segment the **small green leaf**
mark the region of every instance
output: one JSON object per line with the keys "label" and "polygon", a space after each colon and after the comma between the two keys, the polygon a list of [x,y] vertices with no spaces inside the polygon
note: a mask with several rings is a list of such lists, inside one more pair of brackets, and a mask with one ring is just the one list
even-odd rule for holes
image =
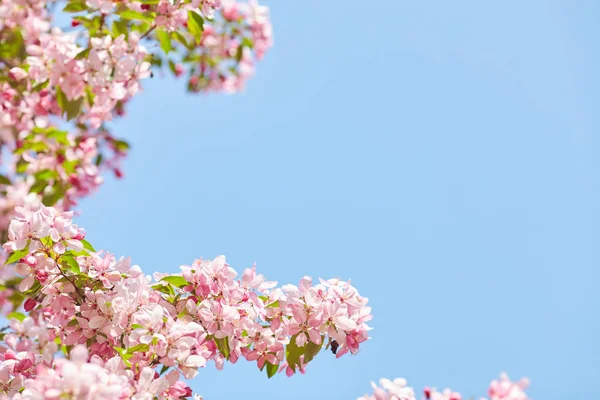
{"label": "small green leaf", "polygon": [[43,198],[42,199],[43,204],[47,206],[51,206],[53,205],[59,200],[63,197],[66,191],[65,187],[59,182],[56,182],[54,186],[52,191],[49,193],[44,194]]}
{"label": "small green leaf", "polygon": [[2,175],[0,175],[0,184],[9,185],[11,185],[11,181],[6,176]]}
{"label": "small green leaf", "polygon": [[127,36],[128,30],[128,21],[126,20],[115,20],[112,25],[112,31],[115,37],[117,37],[121,35],[123,35]]}
{"label": "small green leaf", "polygon": [[175,31],[171,33],[171,34],[173,38],[174,39],[179,42],[187,48],[188,46],[188,44],[186,39],[179,31]]}
{"label": "small green leaf", "polygon": [[143,326],[138,324],[132,324],[131,327],[132,329],[136,329],[143,328]]}
{"label": "small green leaf", "polygon": [[17,166],[16,171],[18,174],[22,174],[25,173],[29,164],[28,162],[23,159],[21,159],[17,162]]}
{"label": "small green leaf", "polygon": [[230,349],[228,339],[226,336],[225,338],[217,339],[215,338],[214,340],[217,345],[217,347],[221,354],[228,360],[229,360],[230,353]]}
{"label": "small green leaf", "polygon": [[66,253],[61,256],[61,258],[64,262],[63,266],[64,265],[67,266],[70,271],[74,273],[79,273],[81,272],[80,267],[78,263],[72,254],[71,254]]}
{"label": "small green leaf", "polygon": [[269,308],[278,308],[280,306],[279,301],[278,299],[277,301],[276,301],[272,303],[267,306]]}
{"label": "small green leaf", "polygon": [[124,19],[129,20],[138,20],[143,21],[150,22],[154,19],[150,16],[146,16],[145,14],[135,11],[128,9],[118,14]]}
{"label": "small green leaf", "polygon": [[30,190],[31,193],[36,193],[38,194],[42,192],[48,185],[47,181],[43,180],[37,179],[31,187]]}
{"label": "small green leaf", "polygon": [[66,145],[69,145],[69,141],[67,135],[68,135],[68,131],[53,130],[46,135],[49,138],[53,139],[58,143]]}
{"label": "small green leaf", "polygon": [[169,35],[166,31],[161,29],[156,32],[156,35],[158,40],[160,44],[161,49],[166,53],[164,54],[168,54],[172,49],[171,39]]}
{"label": "small green leaf", "polygon": [[85,90],[86,98],[87,101],[89,106],[92,107],[94,104],[95,96],[96,96],[92,91],[91,87],[90,86],[86,86]]}
{"label": "small green leaf", "polygon": [[38,92],[45,88],[49,85],[49,80],[47,80],[34,86],[32,89],[34,92]]}
{"label": "small green leaf", "polygon": [[265,362],[266,366],[266,372],[269,379],[274,376],[277,373],[279,366],[280,365],[272,364],[271,363],[267,361]]}
{"label": "small green leaf", "polygon": [[176,74],[176,68],[175,63],[171,60],[169,60],[168,63],[169,64],[169,68],[173,74]]}
{"label": "small green leaf", "polygon": [[73,13],[80,12],[86,10],[88,8],[84,1],[76,1],[74,2],[70,2],[63,10],[64,12]]}
{"label": "small green leaf", "polygon": [[161,281],[164,281],[169,283],[175,286],[180,288],[189,285],[189,284],[186,279],[181,276],[171,275],[172,276],[167,276],[162,278]]}
{"label": "small green leaf", "polygon": [[122,140],[118,140],[114,141],[114,143],[115,147],[116,145],[117,150],[121,152],[125,152],[129,150],[130,148],[129,144],[126,141]]}
{"label": "small green leaf", "polygon": [[8,319],[15,319],[21,322],[26,318],[26,315],[22,314],[24,313],[16,312],[11,312],[5,317]]}
{"label": "small green leaf", "polygon": [[84,239],[82,239],[80,240],[86,250],[93,252],[97,252],[96,251],[90,243],[86,240]]}
{"label": "small green leaf", "polygon": [[304,353],[305,347],[298,347],[296,344],[296,339],[299,334],[305,335],[307,333],[301,332],[296,334],[291,337],[289,342],[286,347],[286,359],[290,367],[294,371],[296,370],[296,366],[300,365],[300,358]]}
{"label": "small green leaf", "polygon": [[84,97],[79,97],[79,98],[68,102],[67,105],[66,111],[67,117],[67,121],[69,121],[77,117],[81,111],[83,105]]}
{"label": "small green leaf", "polygon": [[29,254],[29,245],[27,245],[24,249],[18,250],[12,253],[10,257],[8,258],[4,264],[5,265],[11,264],[17,262]]}
{"label": "small green leaf", "polygon": [[75,318],[73,318],[67,325],[67,327],[72,327],[77,326],[79,325],[79,321]]}
{"label": "small green leaf", "polygon": [[236,61],[239,63],[241,61],[243,54],[243,46],[241,45],[239,46],[238,47],[236,53]]}
{"label": "small green leaf", "polygon": [[69,100],[58,85],[56,88],[56,96],[57,102],[60,108],[66,113],[67,117],[67,121],[74,119],[80,113],[83,103],[83,97],[78,98],[73,100]]}
{"label": "small green leaf", "polygon": [[252,49],[253,47],[253,43],[252,39],[248,38],[249,37],[244,37],[242,40],[242,46],[248,47],[248,48]]}
{"label": "small green leaf", "polygon": [[190,10],[188,13],[188,28],[189,32],[193,35],[196,40],[196,44],[199,44],[204,30],[204,19],[198,14]]}
{"label": "small green leaf", "polygon": [[78,60],[86,58],[89,56],[90,48],[86,48],[80,52],[75,56],[75,59],[79,59]]}
{"label": "small green leaf", "polygon": [[137,345],[132,347],[126,350],[128,354],[133,354],[137,352],[147,352],[149,349],[149,344],[139,344]]}
{"label": "small green leaf", "polygon": [[320,344],[316,344],[311,341],[308,342],[305,347],[303,363],[306,364],[312,360],[313,360],[315,356],[319,353],[323,345],[324,337],[324,335],[322,335]]}
{"label": "small green leaf", "polygon": [[156,284],[151,286],[153,289],[159,292],[169,295],[173,295],[174,293],[172,287],[169,285]]}
{"label": "small green leaf", "polygon": [[43,180],[47,180],[51,178],[53,178],[57,176],[57,172],[53,170],[47,169],[45,169],[35,173],[34,177],[37,179]]}
{"label": "small green leaf", "polygon": [[79,163],[81,161],[77,160],[73,160],[69,161],[65,161],[63,164],[63,167],[65,171],[67,174],[72,174],[75,170],[75,168]]}
{"label": "small green leaf", "polygon": [[159,374],[160,375],[162,376],[170,367],[163,365]]}

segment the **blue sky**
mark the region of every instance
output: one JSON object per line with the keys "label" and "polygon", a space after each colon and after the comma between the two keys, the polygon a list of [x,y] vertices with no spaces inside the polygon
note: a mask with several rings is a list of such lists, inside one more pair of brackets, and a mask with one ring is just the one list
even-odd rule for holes
{"label": "blue sky", "polygon": [[489,381],[504,370],[516,378],[526,375],[532,379],[531,396],[538,400],[595,398],[600,377],[599,262],[600,217],[599,132],[600,78],[599,3],[595,1],[415,2],[392,0],[375,2],[307,1],[270,1],[276,42],[243,95],[188,96],[183,93],[183,82],[155,77],[129,108],[129,117],[117,124],[117,131],[133,143],[124,181],[109,180],[97,195],[81,204],[84,214],[78,218],[96,247],[131,257],[148,272],[175,271],[182,264],[223,254],[238,271],[255,263],[263,274],[282,283],[295,282],[304,275],[350,278],[373,306],[372,337],[358,356],[335,360],[330,353],[319,354],[304,376],[277,376],[269,381],[250,363],[227,365],[222,373],[207,367],[193,382],[193,388],[209,399],[354,399],[369,390],[369,380],[405,376],[417,389],[425,385],[454,388],[467,396],[484,395]]}

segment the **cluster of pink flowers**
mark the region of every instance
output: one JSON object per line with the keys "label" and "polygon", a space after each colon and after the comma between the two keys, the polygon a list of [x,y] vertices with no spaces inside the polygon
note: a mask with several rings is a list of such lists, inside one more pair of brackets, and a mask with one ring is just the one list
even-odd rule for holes
{"label": "cluster of pink flowers", "polygon": [[[192,378],[211,361],[219,368],[242,359],[253,362],[268,375],[304,373],[307,366],[324,347],[337,357],[358,353],[371,328],[366,324],[372,317],[368,302],[350,283],[335,279],[314,281],[306,276],[296,285],[277,286],[249,267],[239,277],[222,256],[210,260],[198,260],[177,274],[154,274],[154,279],[142,273],[140,267],[103,251],[97,252],[85,239],[85,232],[72,222],[73,210],[79,199],[92,194],[103,181],[102,172],[107,169],[122,177],[120,163],[129,145],[113,137],[106,124],[125,114],[124,107],[142,88],[142,81],[152,75],[151,68],[168,65],[176,77],[189,72],[188,90],[193,92],[240,91],[274,41],[268,9],[254,0],[239,2],[232,0],[166,0],[144,1],[120,0],[65,0],[64,13],[74,13],[70,33],[53,25],[48,0],[1,0],[0,5],[0,163],[0,240],[5,243],[0,251],[0,311],[6,315],[10,325],[0,330],[0,399],[192,399],[192,391],[181,378]],[[416,395],[403,379],[381,380],[363,400],[414,400]],[[489,387],[489,400],[526,400],[527,380],[513,383],[504,375]],[[462,400],[460,393],[425,388],[425,400]]]}
{"label": "cluster of pink flowers", "polygon": [[[373,382],[371,382],[373,393],[359,398],[358,400],[416,400],[417,398],[413,389],[407,386],[406,379],[398,378],[392,381],[388,379],[381,379],[379,386]],[[517,382],[512,382],[506,373],[502,373],[499,380],[493,380],[490,385],[488,392],[489,400],[530,400],[524,390],[529,386],[529,381],[525,378]],[[426,387],[423,391],[423,400],[462,400],[463,398],[461,394],[450,389],[446,389],[440,392],[433,388]],[[486,400],[484,397],[480,400]]]}
{"label": "cluster of pink flowers", "polygon": [[247,3],[238,3],[232,0],[223,0],[218,18],[205,26],[200,45],[188,56],[192,59],[190,71],[189,90],[194,91],[222,91],[232,93],[243,89],[248,78],[254,74],[255,68],[255,60],[261,60],[267,51],[273,44],[272,28],[269,18],[269,8],[260,5],[254,1]]}
{"label": "cluster of pink flowers", "polygon": [[[220,370],[226,361],[234,363],[241,358],[254,362],[270,376],[280,371],[290,375],[298,371],[303,372],[306,366],[325,345],[340,357],[347,353],[356,354],[370,329],[366,322],[372,318],[367,302],[349,283],[335,279],[312,284],[311,278],[305,277],[298,284],[276,288],[276,282],[269,282],[252,267],[245,270],[240,279],[222,255],[211,261],[198,260],[190,266],[182,266],[180,275],[156,274],[154,282],[128,260],[118,259],[107,253],[95,252],[85,238],[85,232],[72,222],[72,212],[63,212],[42,205],[35,209],[18,208],[8,230],[9,241],[3,247],[16,264],[16,272],[23,277],[18,288],[25,296],[23,306],[29,316],[18,314],[11,322],[11,331],[4,336],[4,346],[0,348],[0,370],[5,370],[0,385],[6,393],[24,387],[22,398],[35,398],[37,392],[56,399],[67,393],[96,393],[99,398],[118,394],[124,398],[178,398],[191,396],[191,391],[178,377],[191,378],[211,360]],[[90,375],[90,383],[74,382],[68,377],[74,374]],[[72,356],[69,362],[54,355],[59,349]],[[154,370],[162,366],[162,375]]]}
{"label": "cluster of pink flowers", "polygon": [[[230,92],[241,89],[244,81],[254,68],[253,59],[261,59],[273,40],[267,10],[253,1],[249,3],[215,0],[167,1],[150,2],[101,0],[66,0],[64,12],[74,13],[71,33],[52,25],[52,13],[48,12],[50,0],[3,0],[0,5],[0,41],[7,44],[0,53],[0,176],[0,238],[4,239],[15,206],[35,207],[43,203],[64,210],[71,210],[80,199],[93,193],[103,181],[103,171],[111,171],[118,177],[122,177],[121,162],[128,148],[127,143],[114,137],[105,123],[125,114],[125,106],[141,89],[142,80],[151,76],[151,68],[169,64],[177,76],[184,73],[186,64],[190,70],[190,88],[194,91],[218,90]],[[0,282],[5,288],[0,297],[0,306],[10,309],[17,278],[6,271],[0,275]],[[224,53],[217,41],[227,42],[228,50]],[[68,120],[75,126],[66,131]],[[149,51],[141,44],[144,40],[148,42]],[[0,260],[7,256],[0,250]],[[236,43],[236,49],[229,50]],[[176,62],[169,58],[174,55]]]}

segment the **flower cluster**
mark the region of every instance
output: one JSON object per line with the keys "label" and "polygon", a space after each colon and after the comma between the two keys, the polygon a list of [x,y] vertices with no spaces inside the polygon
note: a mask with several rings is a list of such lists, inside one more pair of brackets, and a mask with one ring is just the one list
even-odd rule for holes
{"label": "flower cluster", "polygon": [[[72,212],[64,212],[43,205],[32,209],[18,207],[10,224],[4,250],[9,254],[8,263],[16,263],[15,271],[23,277],[17,289],[24,295],[23,308],[29,314],[11,313],[11,330],[4,335],[4,346],[0,348],[0,370],[5,370],[0,386],[7,395],[23,388],[22,399],[34,398],[39,392],[54,399],[66,394],[82,396],[92,393],[101,398],[119,395],[112,398],[188,398],[192,393],[179,377],[191,378],[211,360],[220,370],[227,361],[234,363],[242,358],[253,362],[270,377],[280,371],[290,375],[303,370],[325,345],[340,357],[347,353],[356,354],[370,329],[366,322],[372,318],[367,302],[350,283],[337,280],[322,280],[314,285],[309,277],[302,278],[298,285],[285,285],[280,288],[257,273],[255,267],[246,269],[240,278],[221,256],[211,261],[198,260],[190,266],[182,266],[179,275],[155,274],[154,281],[126,259],[117,259],[108,253],[96,252],[85,239],[85,232],[72,222]],[[88,383],[69,379],[74,373],[91,377]],[[70,361],[55,356],[59,350],[72,357]]]}
{"label": "flower cluster", "polygon": [[243,89],[246,81],[254,72],[254,58],[260,60],[273,43],[272,32],[268,8],[260,5],[254,1],[249,3],[239,3],[229,0],[225,0],[220,11],[219,19],[205,26],[199,47],[195,48],[187,57],[192,65],[190,71],[189,90],[194,91],[216,91],[235,92]]}
{"label": "flower cluster", "polygon": [[[142,88],[142,81],[152,75],[151,70],[168,64],[177,77],[189,69],[189,91],[234,91],[242,89],[245,79],[254,71],[254,59],[261,59],[273,42],[267,8],[252,1],[240,4],[230,0],[155,1],[69,0],[57,3],[49,0],[3,0],[0,5],[0,114],[0,240],[7,240],[6,230],[15,206],[35,207],[42,204],[64,210],[73,209],[80,199],[93,193],[103,181],[103,172],[109,171],[122,178],[121,162],[129,147],[125,141],[115,138],[106,124],[125,115],[125,106]],[[6,271],[0,278],[5,290],[0,296],[0,306],[17,305],[15,288],[20,280]],[[63,13],[73,14],[70,28],[55,27],[50,6],[63,6]],[[7,257],[0,250],[0,258]]]}
{"label": "flower cluster", "polygon": [[[358,400],[416,400],[417,398],[413,389],[407,386],[406,379],[398,378],[393,381],[386,379],[381,379],[379,386],[373,382],[371,382],[373,393],[359,398]],[[530,400],[525,391],[529,384],[528,380],[524,378],[517,382],[512,382],[506,374],[502,372],[500,380],[492,380],[488,392],[490,400]],[[433,388],[426,387],[423,391],[423,400],[462,400],[463,398],[461,394],[450,389],[446,389],[440,392]],[[484,397],[480,400],[486,400]]]}

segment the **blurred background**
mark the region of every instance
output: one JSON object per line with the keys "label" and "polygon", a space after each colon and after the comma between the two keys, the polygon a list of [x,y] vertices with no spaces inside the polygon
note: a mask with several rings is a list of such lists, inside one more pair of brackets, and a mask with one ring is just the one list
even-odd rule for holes
{"label": "blurred background", "polygon": [[530,395],[537,400],[596,398],[600,374],[599,265],[600,214],[599,133],[600,80],[599,1],[444,1],[268,1],[275,30],[275,45],[242,95],[186,96],[183,81],[155,76],[127,110],[129,115],[115,126],[115,134],[128,138],[134,147],[126,164],[124,181],[109,179],[98,194],[82,203],[83,214],[77,218],[95,247],[130,257],[147,272],[176,272],[180,265],[223,254],[238,272],[256,262],[259,271],[279,283],[297,283],[302,276],[349,278],[373,306],[372,338],[357,356],[337,359],[329,352],[322,352],[303,375],[270,379],[249,362],[202,370],[191,386],[206,399],[354,399],[370,390],[370,379],[405,377],[419,392],[423,386],[452,387],[466,397],[485,395],[490,380],[505,370],[514,379],[527,375],[532,381]]}

